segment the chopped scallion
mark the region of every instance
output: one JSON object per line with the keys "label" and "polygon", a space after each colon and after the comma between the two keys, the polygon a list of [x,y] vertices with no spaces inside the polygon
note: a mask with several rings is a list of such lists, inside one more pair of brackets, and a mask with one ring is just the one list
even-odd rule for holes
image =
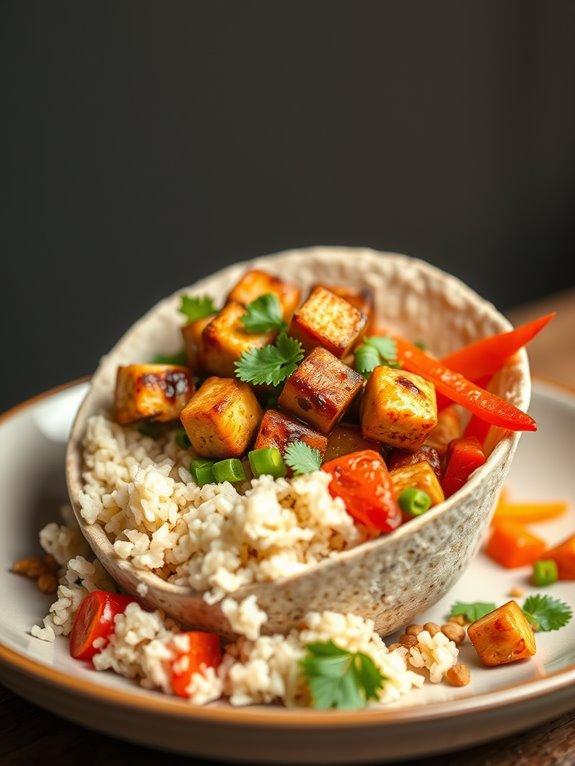
{"label": "chopped scallion", "polygon": [[286,475],[286,467],[279,449],[275,447],[265,447],[248,452],[248,458],[252,472],[255,478],[257,478],[262,475],[270,475],[276,478],[282,477]]}
{"label": "chopped scallion", "polygon": [[201,487],[207,484],[215,482],[213,467],[215,462],[207,459],[199,458],[197,459],[192,459],[190,465],[190,471],[197,485]]}
{"label": "chopped scallion", "polygon": [[220,483],[228,481],[228,482],[233,483],[247,479],[244,467],[241,461],[236,458],[231,458],[219,461],[213,464],[213,473],[215,481]]}
{"label": "chopped scallion", "polygon": [[403,512],[411,516],[418,516],[426,512],[431,507],[431,498],[426,492],[415,487],[408,487],[399,494],[398,502]]}

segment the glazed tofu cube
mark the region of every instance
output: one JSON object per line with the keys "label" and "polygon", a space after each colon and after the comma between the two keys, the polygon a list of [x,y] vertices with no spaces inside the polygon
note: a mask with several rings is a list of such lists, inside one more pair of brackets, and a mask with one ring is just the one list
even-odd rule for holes
{"label": "glazed tofu cube", "polygon": [[333,429],[328,438],[327,449],[325,457],[326,462],[350,453],[366,450],[368,449],[380,452],[380,444],[372,440],[363,438],[359,427],[352,424],[340,424]]}
{"label": "glazed tofu cube", "polygon": [[228,295],[227,300],[236,302],[246,306],[261,296],[267,294],[273,294],[277,296],[281,304],[284,321],[289,322],[300,301],[301,295],[301,289],[259,269],[254,269],[245,273]]}
{"label": "glazed tofu cube", "polygon": [[362,389],[365,382],[361,375],[344,364],[326,349],[317,346],[310,354],[287,379],[278,401],[282,408],[309,423],[323,433],[328,435]]}
{"label": "glazed tofu cube", "polygon": [[484,665],[490,667],[509,663],[535,655],[536,649],[535,639],[531,625],[515,601],[510,601],[472,623],[468,628],[468,635]]}
{"label": "glazed tofu cube", "polygon": [[297,441],[301,441],[318,450],[323,458],[327,445],[327,438],[323,435],[312,429],[304,423],[284,413],[271,409],[266,411],[261,422],[253,449],[268,447],[277,447],[283,455],[288,444]]}
{"label": "glazed tofu cube", "polygon": [[445,499],[443,491],[438,479],[431,465],[425,460],[415,464],[402,466],[390,471],[390,475],[396,496],[399,496],[403,490],[413,487],[421,490],[427,493],[431,499],[431,507],[441,503]]}
{"label": "glazed tofu cube", "polygon": [[244,351],[250,348],[260,348],[274,342],[277,332],[257,333],[247,333],[240,318],[246,314],[245,308],[237,302],[228,302],[224,307],[206,326],[202,332],[199,357],[202,369],[214,375],[225,377],[233,377],[235,373],[235,363]]}
{"label": "glazed tofu cube", "polygon": [[439,454],[436,449],[425,443],[414,452],[396,448],[392,449],[386,460],[387,466],[390,471],[406,466],[411,466],[423,461],[428,462],[439,480],[442,476],[442,461]]}
{"label": "glazed tofu cube", "polygon": [[336,295],[345,300],[361,312],[367,316],[367,323],[362,333],[367,335],[373,325],[375,308],[375,302],[374,291],[368,287],[357,289],[340,286],[331,286],[323,284],[314,286],[320,286],[331,291]]}
{"label": "glazed tofu cube", "polygon": [[457,405],[450,405],[439,412],[437,425],[431,432],[427,438],[425,444],[436,449],[442,459],[445,457],[449,443],[454,440],[462,437],[462,430]]}
{"label": "glazed tofu cube", "polygon": [[437,423],[437,409],[435,389],[432,383],[415,374],[386,366],[378,366],[372,373],[367,383],[361,406],[361,425],[362,435],[390,446],[415,451],[420,447]]}
{"label": "glazed tofu cube", "polygon": [[262,417],[262,410],[250,386],[236,379],[211,377],[207,378],[182,411],[180,417],[182,423],[194,450],[201,457],[219,459],[241,456],[250,444]]}
{"label": "glazed tofu cube", "polygon": [[180,413],[194,392],[194,385],[191,372],[188,368],[176,365],[156,364],[133,364],[119,367],[117,371],[115,394],[115,420],[123,425],[135,422],[141,419],[148,418],[158,421],[165,422],[177,419]]}
{"label": "glazed tofu cube", "polygon": [[181,329],[187,357],[191,368],[196,371],[201,370],[200,357],[200,352],[202,335],[203,331],[212,320],[214,316],[207,316],[186,324]]}
{"label": "glazed tofu cube", "polygon": [[289,334],[300,341],[307,353],[319,346],[326,349],[339,359],[347,355],[360,338],[365,329],[367,322],[367,316],[345,300],[326,288],[319,286],[313,290],[308,298],[295,313],[290,326]]}

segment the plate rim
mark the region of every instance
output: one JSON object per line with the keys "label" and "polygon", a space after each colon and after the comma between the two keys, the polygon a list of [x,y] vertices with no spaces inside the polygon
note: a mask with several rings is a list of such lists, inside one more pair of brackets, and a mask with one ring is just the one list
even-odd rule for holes
{"label": "plate rim", "polygon": [[[575,663],[535,680],[519,682],[494,691],[429,705],[395,708],[374,708],[358,711],[321,711],[305,709],[256,706],[241,707],[212,705],[204,706],[196,705],[156,692],[146,694],[106,686],[91,680],[74,676],[5,646],[0,639],[0,666],[17,675],[84,698],[91,701],[116,705],[128,710],[206,723],[260,727],[264,725],[283,729],[302,728],[324,728],[327,723],[350,728],[359,728],[395,724],[427,723],[448,718],[459,719],[473,713],[504,708],[546,697],[572,686],[575,696]],[[91,377],[87,375],[48,389],[12,407],[0,415],[0,428],[9,420],[41,402],[66,390],[88,383]],[[575,404],[575,387],[535,374],[532,378],[535,395],[541,389],[560,394]],[[18,693],[6,680],[3,672],[3,683]]]}

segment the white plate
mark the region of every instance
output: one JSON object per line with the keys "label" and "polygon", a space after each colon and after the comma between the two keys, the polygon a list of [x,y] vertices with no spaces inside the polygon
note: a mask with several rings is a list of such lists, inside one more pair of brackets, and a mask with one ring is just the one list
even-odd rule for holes
{"label": "white plate", "polygon": [[[94,672],[69,657],[65,638],[50,644],[29,636],[30,626],[40,621],[50,602],[27,580],[8,571],[15,559],[38,552],[37,532],[45,522],[58,519],[59,507],[66,499],[63,462],[67,434],[75,412],[86,391],[86,382],[44,394],[6,414],[0,425],[0,586],[2,597],[0,616],[0,681],[34,703],[84,725],[135,742],[195,755],[259,762],[362,763],[372,761],[387,762],[460,748],[525,729],[557,716],[575,706],[575,620],[560,631],[537,635],[537,656],[531,660],[491,670],[481,668],[471,645],[462,647],[462,660],[472,668],[472,683],[464,689],[429,684],[390,707],[353,712],[289,710],[278,707],[233,708],[224,704],[198,708],[158,693],[146,691],[113,674]],[[538,531],[553,544],[575,530],[575,482],[573,468],[573,435],[575,431],[575,397],[547,384],[536,383],[530,413],[539,421],[538,433],[523,435],[506,485],[516,499],[569,499],[569,515],[538,527]],[[420,619],[442,621],[453,600],[506,602],[512,586],[522,586],[527,594],[536,591],[528,583],[528,568],[504,570],[479,553],[459,582],[442,601]],[[563,582],[546,591],[574,605],[574,583]]]}

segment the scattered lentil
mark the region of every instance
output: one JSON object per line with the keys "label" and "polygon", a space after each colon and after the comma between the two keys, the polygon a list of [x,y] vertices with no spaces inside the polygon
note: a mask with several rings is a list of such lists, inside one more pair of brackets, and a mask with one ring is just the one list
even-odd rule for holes
{"label": "scattered lentil", "polygon": [[449,684],[453,686],[460,687],[468,685],[470,681],[471,676],[469,668],[463,664],[459,663],[447,670],[445,677]]}

